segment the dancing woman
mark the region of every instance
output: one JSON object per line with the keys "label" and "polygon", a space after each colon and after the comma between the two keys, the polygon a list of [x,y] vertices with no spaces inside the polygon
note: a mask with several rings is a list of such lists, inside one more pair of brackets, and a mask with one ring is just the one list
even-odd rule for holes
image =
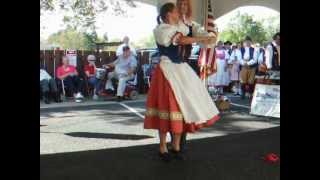
{"label": "dancing woman", "polygon": [[[146,113],[144,123],[144,129],[155,129],[159,130],[160,140],[160,156],[163,160],[168,161],[173,157],[177,159],[185,159],[181,153],[180,148],[181,133],[185,132],[194,132],[203,127],[210,126],[219,119],[219,113],[214,103],[208,93],[201,80],[187,63],[182,63],[179,53],[179,45],[183,45],[195,43],[210,44],[215,43],[217,37],[188,37],[189,30],[187,26],[181,24],[179,20],[179,14],[177,9],[173,3],[166,3],[161,7],[158,19],[159,24],[154,30],[155,39],[161,56],[159,65],[156,67],[154,75],[151,81],[151,85],[148,93],[146,105]],[[173,134],[172,153],[169,154],[166,143],[166,136],[169,131]],[[162,23],[159,22],[161,18]]]}

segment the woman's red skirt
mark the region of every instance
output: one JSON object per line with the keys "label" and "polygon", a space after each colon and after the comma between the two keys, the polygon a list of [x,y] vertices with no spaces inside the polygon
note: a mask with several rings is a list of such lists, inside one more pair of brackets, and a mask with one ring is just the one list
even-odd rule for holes
{"label": "woman's red skirt", "polygon": [[189,123],[185,123],[183,119],[183,115],[180,110],[173,91],[170,86],[169,82],[166,79],[161,70],[159,65],[155,68],[151,83],[147,96],[146,109],[147,107],[144,122],[144,129],[156,129],[162,132],[182,133],[183,132],[194,132],[200,128],[209,126],[215,123],[219,119],[218,115],[208,120],[202,124]]}

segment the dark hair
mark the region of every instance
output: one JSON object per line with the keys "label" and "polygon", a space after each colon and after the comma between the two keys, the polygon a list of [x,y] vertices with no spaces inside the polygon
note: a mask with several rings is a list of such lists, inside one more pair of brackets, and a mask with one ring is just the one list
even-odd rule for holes
{"label": "dark hair", "polygon": [[175,4],[173,3],[168,3],[164,4],[162,7],[161,5],[160,12],[160,13],[158,17],[157,16],[157,21],[159,25],[161,23],[160,19],[160,17],[163,22],[166,18],[168,12],[172,12],[175,7]]}
{"label": "dark hair", "polygon": [[248,41],[252,42],[252,40],[250,36],[246,36],[244,41]]}
{"label": "dark hair", "polygon": [[229,41],[227,41],[223,44],[227,45],[231,45],[233,44]]}
{"label": "dark hair", "polygon": [[281,37],[280,36],[280,32],[278,32],[273,36],[273,40],[276,40],[277,36]]}
{"label": "dark hair", "polygon": [[122,48],[123,52],[127,50],[130,50],[130,47],[129,46],[125,46]]}

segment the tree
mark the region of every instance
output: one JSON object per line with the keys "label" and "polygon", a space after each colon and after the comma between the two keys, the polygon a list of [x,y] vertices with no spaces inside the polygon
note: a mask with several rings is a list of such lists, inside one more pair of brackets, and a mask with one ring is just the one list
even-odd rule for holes
{"label": "tree", "polygon": [[280,32],[280,15],[276,15],[278,16],[269,17],[269,18],[263,20],[264,28],[265,28],[267,33],[266,36],[268,40],[271,40],[272,38],[275,33]]}
{"label": "tree", "polygon": [[64,11],[65,15],[63,20],[65,24],[69,27],[82,31],[86,31],[90,33],[95,31],[95,20],[97,16],[101,13],[106,11],[111,8],[113,12],[117,15],[123,15],[126,11],[123,9],[127,6],[136,7],[135,3],[131,0],[106,0],[90,0],[40,0],[40,16],[47,11],[53,11],[59,9]]}
{"label": "tree", "polygon": [[136,43],[135,44],[136,48],[155,48],[156,46],[155,40],[153,34],[151,34],[141,39]]}
{"label": "tree", "polygon": [[76,49],[91,50],[95,49],[95,42],[99,41],[99,39],[96,33],[95,32],[91,33],[80,32],[75,29],[68,27],[67,29],[63,30],[51,35],[48,39],[48,42],[52,44],[56,44],[60,46],[61,48],[66,49]]}
{"label": "tree", "polygon": [[242,14],[238,13],[235,17],[230,20],[232,21],[228,24],[228,28],[221,33],[220,35],[220,39],[224,41],[228,40],[232,42],[239,42],[243,40],[246,36],[250,36],[252,38],[253,42],[262,43],[266,42],[268,40],[267,36],[267,32],[264,26],[262,21],[255,21],[252,16],[249,15],[245,13],[246,14]]}

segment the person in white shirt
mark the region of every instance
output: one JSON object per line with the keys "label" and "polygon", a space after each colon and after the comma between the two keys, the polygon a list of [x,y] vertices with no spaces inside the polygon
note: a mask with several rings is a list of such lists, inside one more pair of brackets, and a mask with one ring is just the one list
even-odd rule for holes
{"label": "person in white shirt", "polygon": [[218,93],[222,95],[224,87],[228,86],[230,82],[228,67],[229,54],[227,50],[222,46],[224,46],[222,41],[220,41],[217,43],[217,47],[215,49],[216,60],[217,66],[217,72],[208,78],[212,78],[213,85],[218,89]]}
{"label": "person in white shirt", "polygon": [[232,81],[234,94],[236,95],[240,95],[241,90],[240,87],[239,79],[240,67],[240,61],[242,58],[241,52],[240,49],[240,45],[234,45],[232,48],[232,50],[230,58],[228,64],[230,64],[232,66],[230,72],[230,80]]}
{"label": "person in white shirt", "polygon": [[58,92],[57,86],[54,79],[43,69],[40,68],[40,85],[42,92],[42,93],[44,97],[44,101],[46,104],[50,104],[50,97],[49,99],[50,89],[54,97],[54,101],[58,103],[61,102],[60,95]]}
{"label": "person in white shirt", "polygon": [[240,49],[241,53],[240,66],[241,64],[240,78],[242,94],[242,99],[244,99],[246,94],[247,93],[248,93],[250,98],[251,98],[254,90],[255,77],[256,71],[258,65],[257,58],[257,54],[254,49],[251,45],[252,41],[250,37],[247,36],[244,41],[244,47]]}
{"label": "person in white shirt", "polygon": [[123,54],[119,56],[117,60],[105,66],[110,67],[115,67],[115,69],[113,72],[109,72],[108,75],[108,79],[106,84],[105,89],[108,90],[114,91],[114,87],[113,87],[111,79],[115,78],[119,80],[117,91],[118,101],[122,101],[127,81],[134,79],[135,75],[135,71],[137,66],[137,62],[135,58],[131,53],[129,46],[125,46],[124,48],[123,46]]}
{"label": "person in white shirt", "polygon": [[273,36],[273,40],[271,44],[270,42],[267,46],[265,54],[266,56],[266,64],[268,71],[273,73],[280,77],[280,31]]}
{"label": "person in white shirt", "polygon": [[132,55],[136,57],[137,56],[136,51],[129,43],[129,37],[127,36],[126,35],[123,39],[123,44],[122,44],[117,48],[116,55],[118,57],[123,54],[123,47],[128,46],[129,46],[130,50]]}

